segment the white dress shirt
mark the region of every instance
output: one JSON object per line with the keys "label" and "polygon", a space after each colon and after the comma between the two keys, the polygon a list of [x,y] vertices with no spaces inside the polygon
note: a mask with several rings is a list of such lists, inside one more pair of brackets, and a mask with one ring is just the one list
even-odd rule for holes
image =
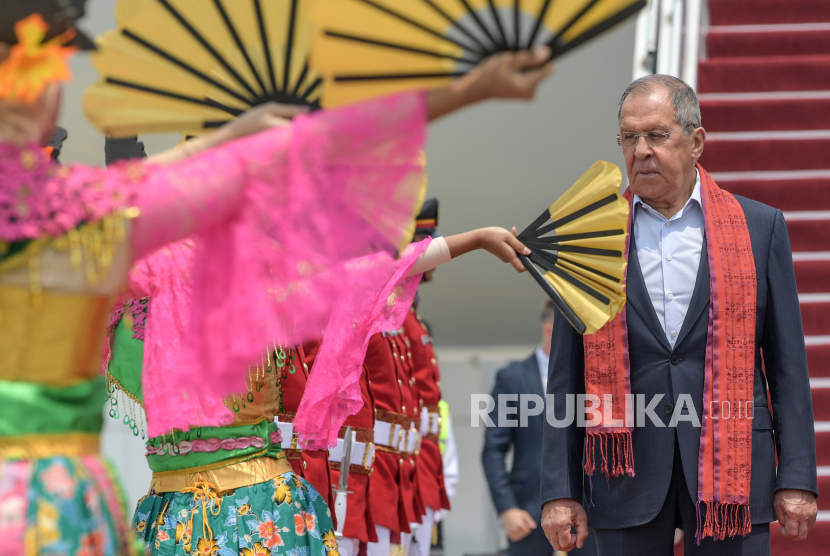
{"label": "white dress shirt", "polygon": [[633,202],[634,208],[633,232],[636,244],[637,255],[652,304],[672,349],[680,332],[693,294],[703,245],[704,223],[701,201],[701,180],[698,172],[693,193],[685,206],[668,220],[661,214],[646,204],[635,194]]}
{"label": "white dress shirt", "polygon": [[546,392],[548,376],[549,360],[549,355],[545,353],[541,345],[538,345],[535,351],[536,360],[538,365],[542,383],[543,391]]}

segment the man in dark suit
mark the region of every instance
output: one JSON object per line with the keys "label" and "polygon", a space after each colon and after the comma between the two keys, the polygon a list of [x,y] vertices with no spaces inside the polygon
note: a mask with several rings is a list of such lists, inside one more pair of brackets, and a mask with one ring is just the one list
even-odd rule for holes
{"label": "man in dark suit", "polygon": [[[701,430],[690,417],[706,418],[703,394],[707,365],[710,304],[716,293],[710,286],[720,284],[710,273],[704,210],[714,210],[701,199],[701,173],[695,163],[702,153],[705,137],[696,95],[683,81],[667,76],[649,76],[631,84],[620,101],[620,137],[633,196],[631,238],[627,276],[627,334],[631,394],[643,394],[645,402],[658,399],[632,433],[634,476],[604,477],[597,471],[591,483],[583,476],[586,429],[573,424],[563,427],[545,426],[542,475],[543,529],[556,548],[567,551],[580,544],[590,526],[595,532],[600,555],[671,555],[675,526],[684,529],[685,555],[770,555],[770,522],[777,518],[784,536],[803,540],[815,521],[817,488],[815,441],[809,379],[797,291],[786,224],[779,210],[736,196],[744,215],[757,279],[757,300],[754,307],[730,306],[730,311],[755,309],[754,352],[754,379],[750,387],[755,414],[751,424],[751,471],[730,467],[717,481],[749,480],[750,533],[744,537],[734,533],[743,523],[729,522],[723,527],[726,540],[703,538],[699,545],[694,542],[698,520],[707,518],[706,504],[699,504],[698,479]],[[585,392],[585,359],[583,338],[557,312],[552,340],[548,393],[555,396],[555,418],[565,417],[566,395]],[[717,361],[721,372],[734,371],[732,356]],[[743,227],[739,219],[717,222],[718,229]],[[730,374],[731,385],[746,379]]]}
{"label": "man in dark suit", "polygon": [[[554,305],[549,299],[542,307],[542,334],[541,343],[530,357],[520,362],[516,362],[498,371],[492,397],[497,402],[489,417],[496,426],[485,428],[485,443],[482,455],[482,462],[493,500],[509,540],[509,552],[511,556],[551,556],[553,548],[539,525],[541,520],[540,485],[542,451],[541,447],[544,413],[528,416],[526,427],[499,426],[498,402],[499,396],[513,394],[518,399],[505,403],[509,407],[519,407],[518,395],[535,394],[541,403],[544,395],[548,372],[549,348],[553,329]],[[512,446],[513,452],[513,464],[510,472],[506,468],[505,457]],[[590,545],[575,553],[586,556],[596,553]],[[517,415],[511,414],[507,419],[515,419]]]}

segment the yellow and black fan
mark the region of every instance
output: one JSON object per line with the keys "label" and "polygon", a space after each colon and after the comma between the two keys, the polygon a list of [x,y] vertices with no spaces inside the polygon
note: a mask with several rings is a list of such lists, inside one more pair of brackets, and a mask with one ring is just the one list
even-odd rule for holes
{"label": "yellow and black fan", "polygon": [[310,14],[316,30],[312,64],[330,81],[323,98],[329,107],[416,87],[436,87],[469,71],[490,54],[502,51],[527,49],[546,43],[552,47],[552,58],[557,58],[624,20],[644,7],[647,0],[311,0]]}
{"label": "yellow and black fan", "polygon": [[619,167],[604,161],[598,161],[558,200],[517,237],[532,251],[530,256],[519,255],[523,264],[580,334],[592,334],[615,317],[624,306],[626,298],[624,281],[627,262],[625,255],[629,213],[629,203],[618,194],[622,178]]}
{"label": "yellow and black fan", "polygon": [[91,58],[102,79],[87,91],[84,101],[85,111],[91,122],[108,136],[123,137],[147,133],[176,131],[186,135],[197,135],[227,122],[254,106],[270,101],[319,107],[324,85],[322,77],[310,68],[308,61],[313,31],[306,13],[306,0],[119,0],[116,9],[118,28],[97,38],[98,50]]}

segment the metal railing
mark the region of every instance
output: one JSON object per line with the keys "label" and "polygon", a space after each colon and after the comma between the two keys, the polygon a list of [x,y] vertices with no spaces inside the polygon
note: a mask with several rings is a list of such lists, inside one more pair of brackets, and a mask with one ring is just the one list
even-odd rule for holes
{"label": "metal railing", "polygon": [[700,42],[703,18],[704,0],[651,0],[645,9],[639,14],[636,26],[636,32],[633,75],[635,79],[645,75],[657,73],[673,75],[682,79],[696,89],[697,77],[697,65],[701,53]]}

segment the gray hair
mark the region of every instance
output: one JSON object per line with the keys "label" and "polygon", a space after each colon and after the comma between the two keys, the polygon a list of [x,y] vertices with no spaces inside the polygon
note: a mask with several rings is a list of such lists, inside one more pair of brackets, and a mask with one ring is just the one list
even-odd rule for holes
{"label": "gray hair", "polygon": [[661,88],[667,92],[673,105],[675,113],[675,121],[682,126],[685,135],[691,135],[691,128],[701,127],[701,117],[700,106],[694,90],[683,81],[670,75],[654,74],[642,77],[632,82],[625,90],[620,98],[618,110],[618,121],[620,121],[623,103],[628,96],[636,94],[654,92],[655,88]]}

